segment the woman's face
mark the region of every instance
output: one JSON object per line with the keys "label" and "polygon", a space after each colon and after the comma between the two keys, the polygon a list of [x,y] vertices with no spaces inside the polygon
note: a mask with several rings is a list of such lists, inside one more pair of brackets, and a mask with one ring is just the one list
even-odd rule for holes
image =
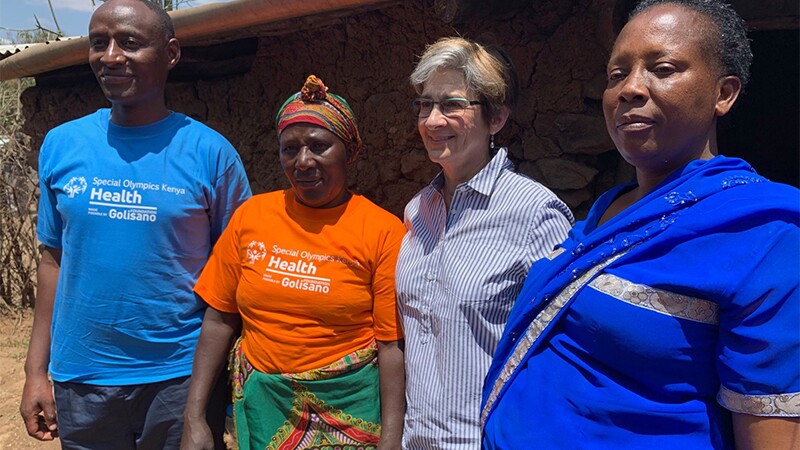
{"label": "woman's face", "polygon": [[738,95],[740,84],[737,77],[723,77],[715,56],[704,50],[704,30],[714,26],[706,17],[690,9],[672,4],[665,4],[650,8],[634,17],[623,29],[615,44],[607,67],[608,83],[603,98],[603,106],[608,132],[624,159],[641,171],[666,175],[691,160],[710,158],[716,151],[716,117],[726,114]]}
{"label": "woman's face", "polygon": [[343,204],[351,197],[346,187],[346,168],[349,158],[349,153],[343,141],[327,129],[315,125],[299,123],[291,125],[284,129],[279,138],[281,167],[293,187],[297,200],[303,205],[314,208],[330,208]]}
{"label": "woman's face", "polygon": [[[490,159],[489,144],[489,134],[498,130],[490,131],[490,125],[485,117],[484,105],[473,105],[465,109],[461,115],[456,117],[444,116],[437,104],[427,117],[418,118],[418,129],[430,160],[442,166],[446,176],[453,174],[457,176],[461,174],[470,178],[482,168]],[[459,97],[474,101],[479,100],[475,94],[468,90],[464,75],[460,71],[452,70],[436,71],[425,84],[421,97],[437,102],[445,99]]]}

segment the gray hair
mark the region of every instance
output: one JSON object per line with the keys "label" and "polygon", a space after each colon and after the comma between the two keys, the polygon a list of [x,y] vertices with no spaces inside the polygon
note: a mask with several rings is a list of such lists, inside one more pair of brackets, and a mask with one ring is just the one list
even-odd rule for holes
{"label": "gray hair", "polygon": [[454,70],[463,72],[468,89],[479,95],[481,101],[486,102],[487,118],[494,117],[504,105],[511,110],[517,101],[519,85],[516,73],[508,56],[499,47],[486,47],[476,42],[459,37],[449,37],[441,39],[427,47],[409,78],[412,85],[418,94],[422,93],[424,86],[437,71]]}

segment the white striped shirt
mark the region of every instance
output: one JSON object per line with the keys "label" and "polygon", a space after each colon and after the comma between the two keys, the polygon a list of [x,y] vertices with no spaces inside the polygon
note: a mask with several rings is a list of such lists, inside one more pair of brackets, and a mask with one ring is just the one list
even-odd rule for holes
{"label": "white striped shirt", "polygon": [[573,220],[572,212],[552,192],[529,178],[515,172],[502,147],[488,164],[470,180],[457,186],[448,212],[441,191],[444,179],[441,173],[409,202],[405,210],[405,226],[408,231],[403,241],[397,265],[396,288],[405,332],[406,384],[407,409],[403,441],[404,449],[480,449],[479,413],[482,383],[513,303],[533,262],[549,253],[555,245],[564,240]]}

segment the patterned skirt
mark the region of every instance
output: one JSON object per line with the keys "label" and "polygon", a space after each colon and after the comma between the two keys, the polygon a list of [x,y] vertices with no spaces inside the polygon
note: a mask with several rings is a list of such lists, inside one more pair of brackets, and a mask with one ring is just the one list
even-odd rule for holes
{"label": "patterned skirt", "polygon": [[245,357],[238,339],[231,352],[229,366],[233,383],[233,404],[236,438],[240,450],[356,450],[377,448],[380,434],[380,396],[376,344],[352,353],[325,367],[300,373],[268,374],[254,370]]}

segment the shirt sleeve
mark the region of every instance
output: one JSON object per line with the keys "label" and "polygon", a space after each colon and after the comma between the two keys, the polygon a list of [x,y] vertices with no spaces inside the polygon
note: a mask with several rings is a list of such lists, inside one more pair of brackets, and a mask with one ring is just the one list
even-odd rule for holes
{"label": "shirt sleeve", "polygon": [[236,295],[241,274],[241,263],[239,239],[239,233],[243,208],[240,208],[232,217],[229,224],[218,239],[206,264],[193,290],[210,306],[222,312],[239,313]]}
{"label": "shirt sleeve", "polygon": [[48,133],[40,150],[39,161],[39,175],[40,197],[38,206],[37,223],[37,236],[38,240],[48,247],[55,248],[62,248],[62,234],[63,224],[61,216],[57,208],[57,201],[56,194],[51,185],[51,167],[49,161],[52,150],[52,142],[51,137]]}
{"label": "shirt sleeve", "polygon": [[384,240],[378,248],[377,264],[373,274],[373,315],[374,331],[376,339],[382,341],[393,341],[401,339],[403,335],[400,325],[395,286],[395,269],[400,247],[405,231],[404,226],[396,219],[391,222],[387,221],[388,232],[384,234]]}
{"label": "shirt sleeve", "polygon": [[223,164],[224,170],[215,178],[214,183],[209,213],[211,229],[211,240],[212,244],[216,242],[236,209],[240,205],[252,195],[248,179],[239,155],[229,143],[223,154],[228,155],[227,164]]}
{"label": "shirt sleeve", "polygon": [[[717,398],[720,404],[731,411],[760,416],[777,416],[792,417],[800,416],[800,293],[798,289],[800,269],[800,228],[788,224],[779,230],[762,228],[761,233],[774,239],[762,239],[770,243],[758,250],[760,257],[753,258],[749,271],[731,288],[733,300],[730,307],[720,310],[720,336],[718,368],[721,385]],[[753,242],[742,242],[742,245],[757,245],[757,239]]]}
{"label": "shirt sleeve", "polygon": [[566,239],[573,222],[573,216],[568,207],[553,194],[540,206],[532,207],[533,216],[528,228],[529,232],[528,247],[526,253],[529,268],[537,261],[549,255],[555,247]]}

